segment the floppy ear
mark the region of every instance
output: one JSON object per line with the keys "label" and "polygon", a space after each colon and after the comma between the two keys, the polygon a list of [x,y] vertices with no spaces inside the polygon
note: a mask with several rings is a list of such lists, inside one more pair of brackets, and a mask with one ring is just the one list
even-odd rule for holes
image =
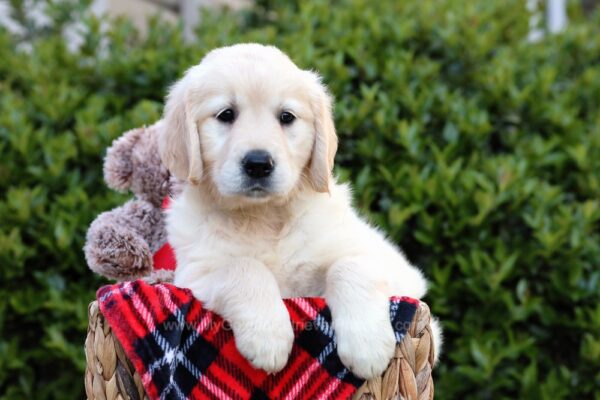
{"label": "floppy ear", "polygon": [[318,87],[314,96],[312,105],[314,120],[315,137],[309,169],[309,173],[310,181],[314,189],[318,192],[329,192],[329,184],[333,167],[338,142],[332,115],[332,100],[326,89],[321,83],[317,81]]}
{"label": "floppy ear", "polygon": [[172,174],[179,179],[188,181],[194,184],[198,184],[202,177],[202,165],[199,135],[195,119],[191,112],[192,107],[189,101],[188,79],[184,77],[172,87],[167,97],[163,119],[160,123],[158,138],[159,153],[163,162]]}

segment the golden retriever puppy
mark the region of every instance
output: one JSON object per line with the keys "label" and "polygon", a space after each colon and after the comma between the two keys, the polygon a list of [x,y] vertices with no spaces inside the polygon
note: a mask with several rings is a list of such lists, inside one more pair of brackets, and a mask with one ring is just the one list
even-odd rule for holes
{"label": "golden retriever puppy", "polygon": [[167,232],[178,262],[174,284],[188,288],[208,308],[223,316],[231,325],[238,350],[255,366],[271,373],[282,369],[286,363],[294,337],[289,316],[282,301],[283,297],[324,296],[331,310],[339,357],[345,365],[359,377],[370,378],[383,373],[394,353],[395,338],[389,317],[389,298],[393,295],[405,295],[420,298],[426,293],[426,280],[382,234],[359,217],[351,206],[351,195],[348,186],[336,183],[332,171],[337,142],[331,109],[331,98],[315,73],[299,69],[288,57],[276,48],[257,44],[241,44],[214,50],[172,87],[167,98],[159,141],[160,154],[165,164],[175,176],[188,182],[182,194],[174,200],[167,216]]}

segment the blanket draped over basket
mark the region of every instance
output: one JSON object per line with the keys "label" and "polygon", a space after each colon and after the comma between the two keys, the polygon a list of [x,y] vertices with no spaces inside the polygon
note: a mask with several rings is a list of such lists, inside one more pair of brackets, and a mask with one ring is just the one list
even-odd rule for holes
{"label": "blanket draped over basket", "polygon": [[[145,390],[150,399],[214,398],[219,399],[280,399],[349,398],[363,382],[346,369],[337,356],[335,336],[331,324],[331,315],[322,298],[296,298],[283,300],[290,314],[295,336],[294,346],[287,365],[281,372],[271,375],[252,367],[236,349],[232,330],[219,316],[203,308],[201,303],[195,299],[189,290],[178,288],[170,284],[150,284],[140,280],[105,286],[99,289],[97,295],[100,309],[141,378]],[[398,342],[402,342],[420,301],[405,297],[395,297],[390,300],[390,317]],[[363,352],[369,349],[356,349]]]}

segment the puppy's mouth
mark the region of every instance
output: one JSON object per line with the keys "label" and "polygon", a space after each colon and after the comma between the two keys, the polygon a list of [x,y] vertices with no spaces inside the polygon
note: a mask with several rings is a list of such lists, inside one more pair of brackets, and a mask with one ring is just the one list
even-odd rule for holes
{"label": "puppy's mouth", "polygon": [[258,199],[264,198],[270,195],[271,191],[263,184],[256,183],[251,185],[244,190],[244,195],[251,198]]}

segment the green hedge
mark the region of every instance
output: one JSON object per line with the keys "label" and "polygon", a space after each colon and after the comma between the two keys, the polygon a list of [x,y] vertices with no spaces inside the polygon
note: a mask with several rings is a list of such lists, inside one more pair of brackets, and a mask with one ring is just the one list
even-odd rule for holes
{"label": "green hedge", "polygon": [[495,399],[500,398],[600,398],[600,148],[600,13],[585,17],[572,5],[569,31],[534,44],[527,43],[528,18],[523,1],[345,0],[331,6],[328,1],[314,0],[297,2],[263,1],[246,14],[206,15],[195,44],[185,45],[177,28],[154,24],[147,38],[141,39],[127,22],[116,24],[103,46],[98,21],[85,20],[89,33],[81,50],[71,54],[58,34],[68,12],[63,8],[54,10],[57,26],[30,30],[33,47],[26,52],[20,39],[0,31],[0,399],[83,397],[84,340],[87,304],[102,281],[87,270],[81,250],[87,226],[97,213],[120,204],[125,198],[108,190],[102,183],[101,162],[105,147],[127,129],[159,119],[164,93],[169,84],[213,47],[243,41],[274,43],[290,54],[299,65],[319,70],[337,98],[336,121],[341,140],[337,174],[355,184],[357,205],[402,246],[409,258],[424,269],[432,284],[427,300],[444,325],[447,345],[435,377],[437,398]]}

